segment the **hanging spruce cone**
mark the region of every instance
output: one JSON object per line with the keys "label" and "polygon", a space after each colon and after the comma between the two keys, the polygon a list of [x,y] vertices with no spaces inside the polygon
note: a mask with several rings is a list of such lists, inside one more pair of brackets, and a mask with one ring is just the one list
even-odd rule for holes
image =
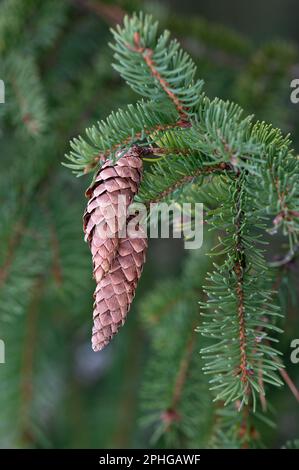
{"label": "hanging spruce cone", "polygon": [[84,216],[84,226],[85,238],[89,243],[93,257],[94,275],[97,285],[94,296],[95,300],[93,316],[94,322],[92,344],[94,350],[98,351],[104,348],[111,340],[113,336],[124,323],[132,301],[145,259],[147,244],[146,234],[139,225],[139,234],[125,234],[128,222],[127,210],[139,188],[142,174],[142,162],[138,147],[133,147],[114,164],[108,160],[100,169],[92,185],[86,193],[89,198],[88,204]]}

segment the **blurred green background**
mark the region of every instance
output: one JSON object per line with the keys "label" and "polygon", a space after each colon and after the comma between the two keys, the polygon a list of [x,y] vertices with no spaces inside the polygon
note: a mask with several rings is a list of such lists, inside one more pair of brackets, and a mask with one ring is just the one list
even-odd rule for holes
{"label": "blurred green background", "polygon": [[[108,348],[99,354],[93,353],[90,346],[93,284],[89,251],[83,240],[81,219],[85,203],[84,192],[90,182],[90,175],[77,179],[60,164],[69,148],[69,140],[113,110],[137,99],[111,68],[112,52],[106,44],[112,39],[108,29],[122,19],[123,13],[142,9],[155,15],[163,28],[169,28],[196,60],[200,77],[204,79],[207,95],[236,100],[245,110],[290,132],[298,151],[299,107],[289,102],[291,78],[299,78],[299,34],[297,22],[299,7],[295,0],[208,1],[202,0],[143,2],[136,0],[113,1],[1,0],[0,5],[0,77],[6,84],[6,103],[0,106],[1,131],[0,222],[0,337],[6,343],[6,364],[0,364],[0,447],[117,448],[150,447],[150,441],[150,430],[140,425],[140,394],[148,361],[151,354],[150,337],[142,321],[141,303],[160,281],[180,274],[185,254],[180,240],[151,240],[145,269],[127,323]],[[299,436],[299,406],[287,387],[272,395],[277,429],[265,428],[264,442],[267,447],[282,445],[285,441]],[[299,386],[299,366],[289,364],[290,340],[299,336],[298,307],[293,295],[298,289],[298,270],[295,263],[285,275],[282,291],[288,322],[282,344],[288,372]]]}

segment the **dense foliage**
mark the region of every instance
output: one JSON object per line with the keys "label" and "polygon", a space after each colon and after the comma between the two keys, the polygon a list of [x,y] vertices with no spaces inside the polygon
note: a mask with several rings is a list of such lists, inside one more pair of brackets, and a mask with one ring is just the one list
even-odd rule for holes
{"label": "dense foliage", "polygon": [[[132,446],[213,447],[240,447],[276,444],[275,411],[281,412],[286,400],[295,408],[295,399],[282,380],[297,370],[288,363],[289,339],[296,337],[298,322],[294,316],[297,237],[299,228],[298,177],[299,161],[284,131],[299,122],[285,103],[287,98],[283,83],[288,80],[290,69],[297,59],[296,47],[276,42],[255,50],[253,44],[231,32],[199,19],[183,19],[160,11],[162,27],[169,27],[173,33],[206,44],[200,55],[193,60],[167,32],[160,34],[158,25],[148,14],[132,15],[113,31],[114,71],[111,67],[112,55],[106,44],[112,39],[106,23],[121,23],[124,10],[98,2],[78,2],[4,0],[0,4],[0,76],[5,82],[5,105],[0,105],[2,170],[0,178],[1,209],[0,254],[0,338],[5,341],[6,363],[0,365],[0,424],[1,446],[66,447],[128,447]],[[106,158],[116,159],[116,150],[129,148],[133,143],[145,148],[149,157],[138,201],[204,202],[206,223],[204,247],[197,253],[187,253],[182,272],[175,278],[178,268],[175,264],[173,279],[159,281],[159,256],[151,255],[129,321],[109,348],[96,356],[90,349],[89,338],[93,282],[88,251],[82,240],[81,218],[85,202],[83,195],[94,173]],[[66,166],[81,178],[75,178],[59,163],[67,152]],[[123,5],[130,12],[139,3]],[[273,126],[262,121],[271,119]]]}

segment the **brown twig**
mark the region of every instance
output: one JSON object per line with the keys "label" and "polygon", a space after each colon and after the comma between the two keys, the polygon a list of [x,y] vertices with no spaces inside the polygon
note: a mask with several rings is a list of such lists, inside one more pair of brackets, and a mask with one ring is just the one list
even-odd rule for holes
{"label": "brown twig", "polygon": [[239,330],[240,363],[239,371],[242,383],[248,385],[248,375],[249,373],[247,359],[247,340],[246,333],[245,310],[244,287],[243,288],[244,280],[244,265],[245,263],[243,242],[241,232],[243,213],[240,205],[241,189],[240,183],[238,186],[237,201],[236,205],[237,213],[235,221],[236,235],[236,260],[234,266],[234,271],[237,278],[236,290],[238,302],[237,303]]}
{"label": "brown twig", "polygon": [[[97,155],[88,163],[84,169],[84,174],[86,174],[93,170],[98,164],[100,162],[104,163],[111,153],[111,152],[115,152],[131,144],[133,145],[131,136],[127,136],[129,137],[124,138],[121,142],[114,145],[108,150],[101,152]],[[170,130],[181,126],[180,120],[178,122],[170,124],[162,125],[160,124],[143,130],[143,132],[137,132],[134,137],[134,140],[137,141],[141,139],[143,134],[149,135],[155,132],[164,131]],[[174,153],[184,153],[183,149],[167,149],[159,148],[159,154]],[[155,148],[156,152],[158,148]],[[150,147],[146,148],[149,149]]]}
{"label": "brown twig", "polygon": [[179,295],[174,297],[173,297],[170,302],[162,308],[157,311],[157,309],[155,309],[155,316],[151,316],[150,319],[148,323],[152,326],[159,324],[159,323],[164,316],[164,315],[168,314],[175,305],[181,300],[181,296]]}
{"label": "brown twig", "polygon": [[131,336],[128,345],[126,365],[121,382],[121,389],[122,399],[119,407],[115,432],[111,439],[114,448],[127,448],[130,444],[129,440],[134,423],[133,417],[137,398],[137,389],[136,385],[139,381],[141,352],[144,341],[144,337],[143,332],[140,328],[139,324],[136,322],[131,331]]}
{"label": "brown twig", "polygon": [[153,59],[154,52],[152,49],[141,46],[140,40],[140,36],[139,32],[134,32],[134,46],[127,44],[128,49],[132,50],[134,52],[139,53],[148,67],[153,77],[157,79],[161,87],[165,92],[174,104],[180,116],[182,123],[188,123],[188,117],[187,110],[180,100],[171,90],[171,86],[162,76],[158,71],[155,63]]}
{"label": "brown twig", "polygon": [[[283,379],[287,385],[298,402],[299,402],[299,391],[294,383],[286,371],[282,366],[279,370],[279,372]],[[280,361],[276,359],[274,359],[276,363],[281,365]]]}
{"label": "brown twig", "polygon": [[39,304],[42,294],[43,282],[42,278],[39,278],[36,283],[32,293],[32,301],[27,313],[26,322],[26,330],[24,340],[22,356],[22,362],[20,376],[20,420],[21,438],[24,443],[29,444],[35,441],[29,426],[30,406],[33,396],[33,375],[35,355],[34,353],[37,337],[37,326],[39,311]]}
{"label": "brown twig", "polygon": [[52,266],[53,270],[53,274],[55,281],[58,286],[62,284],[63,280],[62,268],[61,264],[60,255],[60,249],[59,242],[54,226],[51,226],[51,244],[53,256],[53,264]]}
{"label": "brown twig", "polygon": [[248,405],[243,407],[243,411],[242,420],[239,430],[238,434],[241,440],[242,448],[245,449],[249,448],[253,438],[253,440],[256,440],[259,436],[259,435],[254,425],[250,421],[250,409]]}
{"label": "brown twig", "polygon": [[125,12],[120,6],[111,4],[107,4],[100,1],[95,2],[88,0],[71,0],[72,3],[93,12],[100,17],[109,24],[113,25],[118,24],[122,22],[125,15]]}
{"label": "brown twig", "polygon": [[195,330],[193,327],[191,335],[186,347],[186,351],[184,356],[181,361],[179,368],[177,377],[174,388],[172,403],[171,408],[176,409],[181,397],[184,385],[186,381],[192,355],[193,350],[196,336]]}
{"label": "brown twig", "polygon": [[244,295],[243,284],[243,269],[241,266],[240,261],[237,261],[234,267],[234,270],[237,276],[237,288],[236,288],[238,300],[238,309],[239,331],[239,335],[240,351],[241,361],[240,365],[241,381],[246,384],[248,380],[247,360],[246,345],[246,336],[245,313]]}
{"label": "brown twig", "polygon": [[259,394],[262,409],[265,413],[267,409],[267,401],[265,396],[263,392],[264,390],[263,376],[263,372],[261,366],[261,361],[259,362],[258,377],[258,383],[261,390]]}
{"label": "brown twig", "polygon": [[24,229],[23,222],[22,220],[21,220],[17,222],[13,231],[12,236],[8,244],[8,247],[5,260],[3,264],[0,268],[0,288],[4,284],[9,274],[10,268],[13,262],[15,251],[22,237]]}
{"label": "brown twig", "polygon": [[182,396],[183,391],[187,378],[193,351],[196,337],[196,332],[195,328],[192,328],[192,331],[186,345],[186,349],[180,363],[173,390],[173,394],[170,407],[162,413],[161,419],[165,424],[168,428],[174,421],[178,421],[181,417],[178,411],[178,406]]}
{"label": "brown twig", "polygon": [[15,95],[17,100],[18,101],[21,113],[21,119],[27,129],[29,133],[34,135],[38,133],[40,128],[38,121],[36,120],[32,114],[33,113],[26,112],[25,114],[24,110],[28,107],[26,102],[26,98],[20,93],[19,88],[15,79],[15,78],[11,77],[10,82]]}
{"label": "brown twig", "polygon": [[296,255],[299,250],[299,244],[296,244],[292,250],[291,250],[284,256],[280,259],[279,260],[275,260],[271,262],[269,262],[269,266],[272,267],[282,267],[290,265],[294,260]]}

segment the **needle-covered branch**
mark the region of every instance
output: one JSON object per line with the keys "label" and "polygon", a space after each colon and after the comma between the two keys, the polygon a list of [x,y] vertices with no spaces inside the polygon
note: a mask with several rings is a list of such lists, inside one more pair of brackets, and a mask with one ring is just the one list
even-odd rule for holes
{"label": "needle-covered branch", "polygon": [[[154,359],[146,381],[148,385],[144,393],[145,413],[158,438],[172,428],[175,441],[186,438],[187,426],[196,435],[196,430],[187,404],[190,384],[209,382],[210,396],[222,410],[223,404],[229,405],[224,426],[233,419],[234,423],[230,443],[234,438],[243,447],[259,435],[251,424],[251,414],[261,406],[263,418],[268,404],[265,395],[270,385],[279,386],[283,384],[279,376],[281,364],[277,359],[279,353],[275,346],[282,331],[280,325],[281,309],[271,286],[272,274],[261,245],[266,245],[267,222],[274,225],[274,231],[281,227],[283,234],[289,237],[292,252],[298,236],[299,224],[299,162],[291,148],[291,142],[278,130],[264,123],[257,122],[238,105],[218,98],[210,99],[201,91],[203,81],[196,79],[196,68],[192,60],[166,32],[158,37],[158,24],[149,16],[142,14],[124,18],[124,25],[113,32],[115,42],[112,46],[116,63],[114,67],[132,89],[146,99],[110,115],[107,119],[87,130],[87,137],[72,140],[68,166],[80,174],[95,171],[107,159],[115,160],[135,144],[139,148],[141,158],[152,161],[145,166],[144,175],[136,201],[147,204],[163,201],[181,202],[204,202],[208,211],[207,223],[220,239],[218,245],[211,250],[211,255],[218,255],[219,262],[209,274],[204,288],[205,294],[200,296],[203,317],[198,329],[201,334],[194,340],[194,318],[186,330],[175,330],[189,308],[194,313],[194,302],[202,288],[201,275],[189,280],[190,286],[197,280],[197,290],[184,285],[184,290],[190,294],[187,302],[183,291],[181,298],[165,295],[166,306],[162,301],[157,303],[159,318],[152,315],[148,324],[154,325]],[[159,374],[160,366],[166,368],[168,363],[172,364],[167,375]],[[202,359],[195,358],[196,345],[201,349]],[[172,332],[163,337],[163,324]],[[164,351],[161,336],[169,346]],[[166,288],[180,291],[177,284]],[[172,310],[174,317],[170,322],[169,314]],[[181,417],[185,413],[187,425]]]}

